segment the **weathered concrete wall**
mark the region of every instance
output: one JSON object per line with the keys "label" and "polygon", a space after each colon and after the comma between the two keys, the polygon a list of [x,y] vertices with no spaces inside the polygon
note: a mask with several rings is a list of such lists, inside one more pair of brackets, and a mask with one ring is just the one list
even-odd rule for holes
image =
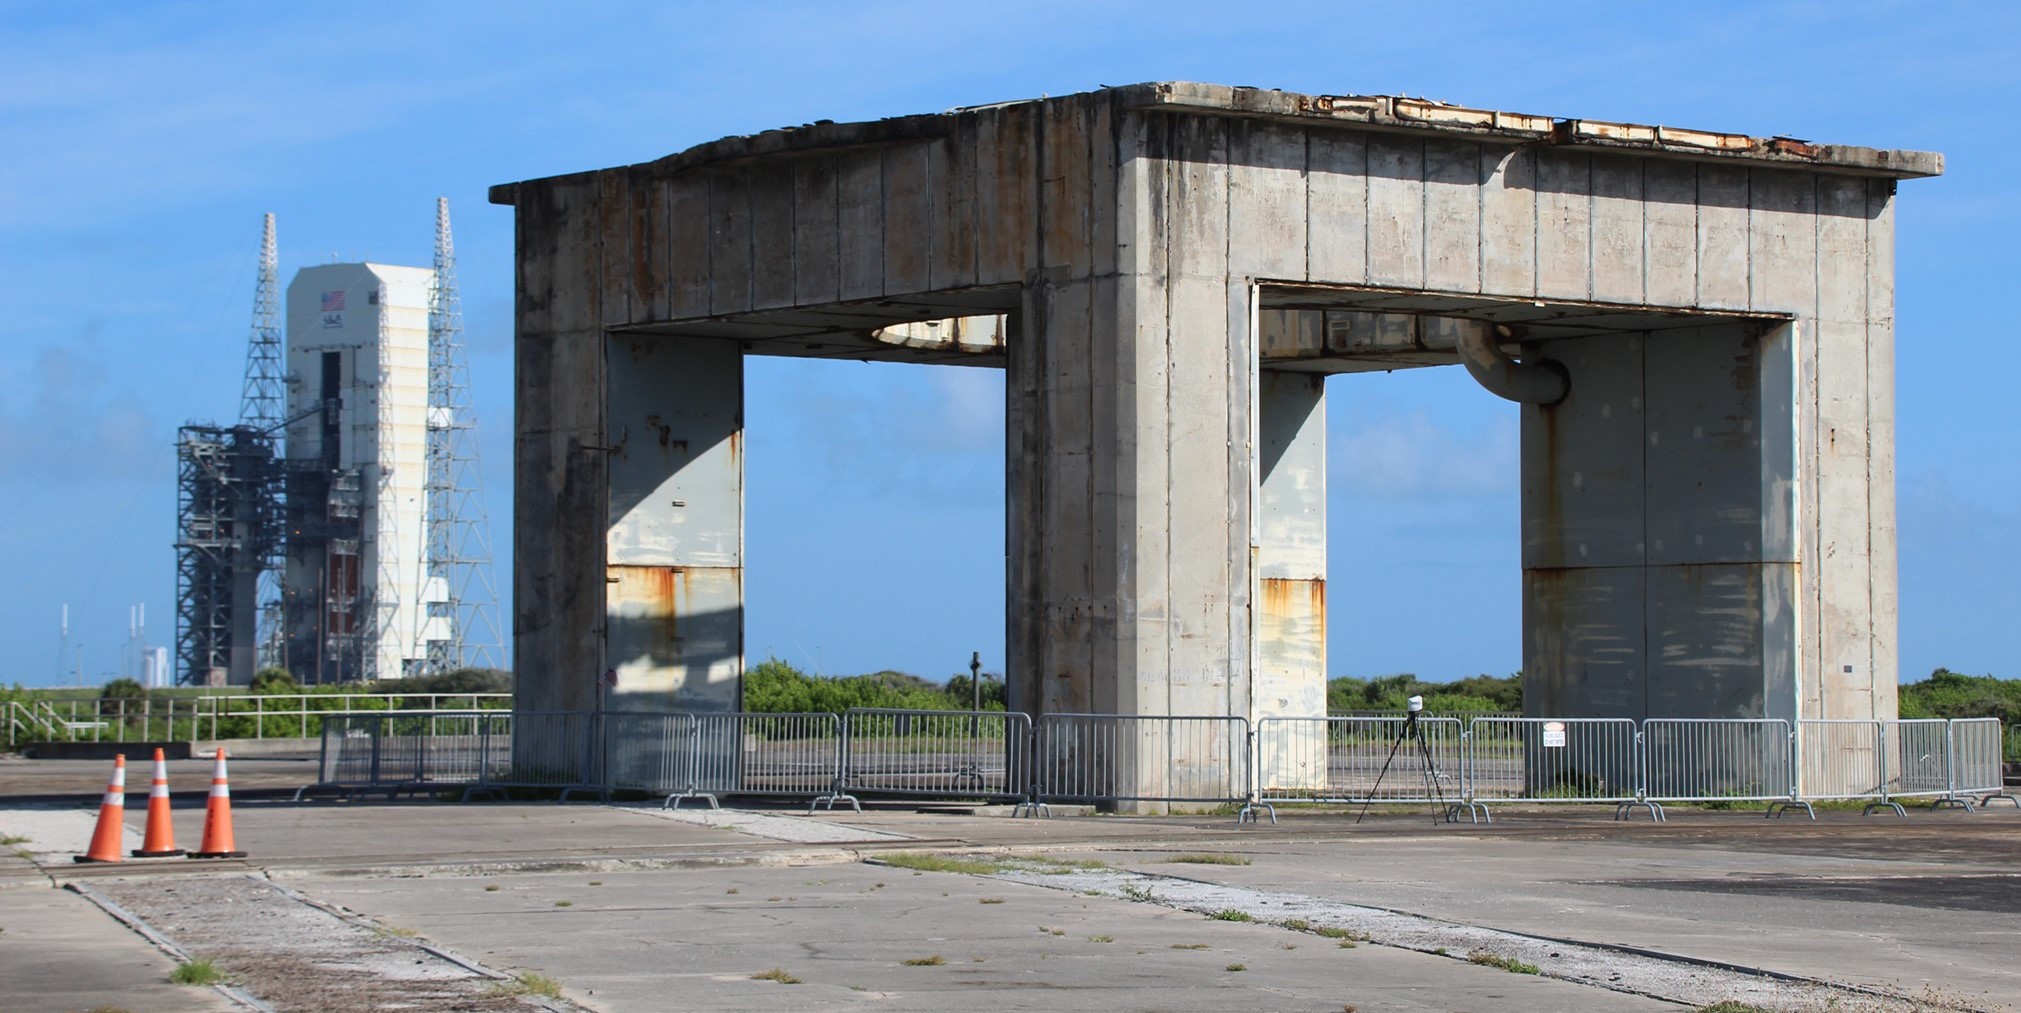
{"label": "weathered concrete wall", "polygon": [[716,712],[737,710],[743,657],[743,356],[735,343],[618,334],[608,338],[606,432],[610,445],[606,599],[606,665],[617,676],[605,699],[609,709]]}
{"label": "weathered concrete wall", "polygon": [[[996,363],[1007,366],[1008,634],[1013,704],[1026,710],[1256,715],[1307,701],[1323,672],[1323,528],[1302,523],[1324,491],[1297,484],[1281,462],[1315,452],[1306,427],[1323,418],[1316,392],[1301,423],[1287,391],[1317,381],[1264,369],[1258,315],[1282,307],[1354,309],[1394,323],[1418,314],[1475,316],[1515,326],[1514,343],[1569,365],[1573,394],[1561,407],[1528,411],[1526,461],[1540,489],[1576,479],[1583,507],[1525,527],[1532,570],[1582,570],[1577,588],[1534,580],[1530,612],[1553,630],[1525,660],[1536,694],[1574,710],[1631,705],[1652,683],[1711,686],[1722,707],[1832,716],[1887,716],[1893,709],[1892,178],[1941,171],[1937,157],[1541,118],[1396,101],[1156,84],[871,124],[832,124],[720,141],[654,163],[503,187],[519,211],[519,383],[515,631],[526,707],[588,707],[608,654],[624,688],[726,685],[734,639],[726,620],[696,651],[626,638],[607,615],[659,622],[661,612],[605,608],[640,597],[623,566],[722,571],[702,610],[740,615],[734,552],[691,553],[671,529],[637,543],[634,534],[683,514],[632,518],[613,500],[689,488],[673,458],[647,466],[616,418],[653,405],[611,388],[619,348],[652,348],[653,368],[729,377],[728,346],[742,353]],[[1009,313],[1004,343],[894,343],[875,334],[911,320]],[[1354,333],[1291,336],[1300,371],[1367,368]],[[679,366],[662,351],[707,338],[718,358]],[[735,446],[721,414],[685,438]],[[1579,545],[1615,554],[1618,564],[1565,566]],[[1420,342],[1401,365],[1428,361]]]}

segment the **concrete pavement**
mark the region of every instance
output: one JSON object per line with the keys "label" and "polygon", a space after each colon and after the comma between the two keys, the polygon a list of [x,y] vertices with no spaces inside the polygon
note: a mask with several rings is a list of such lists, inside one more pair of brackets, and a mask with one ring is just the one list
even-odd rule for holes
{"label": "concrete pavement", "polygon": [[[992,878],[861,864],[906,853],[1099,859],[1116,875],[1144,873],[1240,892],[1420,914],[1456,925],[1626,947],[1930,997],[1937,1008],[2002,1010],[2021,990],[2011,955],[2021,858],[2021,815],[1914,811],[1907,820],[1826,812],[1819,823],[1763,820],[1757,813],[1676,811],[1667,825],[1612,823],[1601,810],[1500,811],[1494,825],[1435,825],[1421,815],[1287,815],[1279,826],[1237,826],[1227,817],[1009,819],[942,808],[803,817],[798,810],[675,814],[600,805],[244,802],[236,809],[245,862],[46,868],[114,891],[120,878],[201,883],[206,872],[257,873],[509,972],[531,970],[558,978],[570,997],[595,1010],[839,1008],[870,1001],[899,1010],[974,1006],[1040,1009],[1651,1009],[1649,998],[1368,943],[1343,951],[1334,940],[1273,926],[1216,920],[1176,908]],[[90,821],[75,819],[76,842],[36,842],[37,850],[81,847]],[[1171,862],[1187,852],[1231,856],[1225,866]],[[776,969],[799,985],[749,977]],[[104,918],[103,934],[126,932]]]}

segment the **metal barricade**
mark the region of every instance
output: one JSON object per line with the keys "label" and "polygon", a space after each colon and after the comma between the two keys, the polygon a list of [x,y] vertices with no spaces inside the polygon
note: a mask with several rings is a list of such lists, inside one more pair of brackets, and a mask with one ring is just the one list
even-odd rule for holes
{"label": "metal barricade", "polygon": [[811,797],[810,812],[825,803],[831,809],[839,802],[847,802],[860,811],[860,803],[841,789],[841,719],[834,713],[734,713],[696,714],[694,793],[718,797],[725,795],[778,795]]}
{"label": "metal barricade", "polygon": [[1634,720],[1622,718],[1477,718],[1469,723],[1466,777],[1469,799],[1477,803],[1522,801],[1528,803],[1580,802],[1616,804],[1616,818],[1627,818],[1635,808],[1647,808],[1654,819],[1663,820],[1661,807],[1643,797],[1639,780],[1642,768],[1639,728]]}
{"label": "metal barricade", "polygon": [[1243,717],[1046,714],[1038,722],[1035,796],[1042,801],[1093,803],[1121,802],[1222,803],[1247,801],[1250,790],[1248,722]]}
{"label": "metal barricade", "polygon": [[1790,808],[1801,808],[1815,818],[1808,805],[1797,797],[1793,733],[1788,721],[1781,719],[1649,719],[1642,723],[1643,797],[1653,803],[1754,801],[1770,803],[1769,815],[1775,816]]}
{"label": "metal barricade", "polygon": [[1869,800],[1863,811],[1866,815],[1883,808],[1905,816],[1901,807],[1888,798],[1888,764],[1881,721],[1850,719],[1800,719],[1796,725],[1799,797],[1808,800]]}
{"label": "metal barricade", "polygon": [[491,742],[509,737],[510,713],[481,711],[458,713],[334,713],[323,716],[317,782],[296,790],[296,801],[313,794],[353,795],[365,791],[384,791],[390,796],[449,785],[478,783],[496,768]]}
{"label": "metal barricade", "polygon": [[480,748],[487,762],[483,777],[464,792],[465,800],[481,795],[502,796],[507,788],[559,789],[562,802],[576,791],[603,791],[596,759],[595,713],[580,711],[513,711],[510,730],[501,763],[494,736],[487,735]]}
{"label": "metal barricade", "polygon": [[1342,804],[1379,802],[1463,804],[1464,726],[1457,717],[1421,717],[1409,733],[1405,716],[1271,717],[1258,720],[1256,739],[1257,799],[1266,803],[1320,802]]}
{"label": "metal barricade", "polygon": [[844,713],[841,789],[846,792],[1008,800],[1024,798],[1029,792],[1033,729],[1028,714],[1010,712],[919,711],[859,708]]}
{"label": "metal barricade", "polygon": [[699,796],[695,788],[696,773],[697,723],[695,714],[676,712],[605,711],[598,715],[597,735],[600,784],[606,793],[617,790],[642,792],[662,797],[662,806],[676,806],[679,799]]}
{"label": "metal barricade", "polygon": [[2001,799],[2021,809],[2021,799],[2005,791],[2002,728],[1997,718],[1953,719],[1949,724],[1950,741],[1949,754],[1952,765],[1948,798],[1960,799],[1970,809],[1975,804],[1982,806]]}
{"label": "metal barricade", "polygon": [[1955,805],[1970,809],[1970,804],[1951,795],[1950,723],[1943,719],[1907,719],[1882,722],[1882,740],[1887,773],[1886,794],[1891,797],[1923,797],[1933,799],[1933,807]]}
{"label": "metal barricade", "polygon": [[430,783],[466,784],[477,783],[504,769],[509,761],[513,715],[507,711],[481,711],[458,714],[431,715],[427,723],[425,746],[422,756],[421,778]]}

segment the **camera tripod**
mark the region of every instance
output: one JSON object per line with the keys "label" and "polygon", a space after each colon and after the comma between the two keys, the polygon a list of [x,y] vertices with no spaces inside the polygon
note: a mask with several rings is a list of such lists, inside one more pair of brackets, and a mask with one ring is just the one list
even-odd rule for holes
{"label": "camera tripod", "polygon": [[1355,821],[1359,824],[1378,795],[1382,782],[1407,741],[1415,742],[1417,755],[1423,760],[1422,776],[1427,789],[1426,793],[1438,806],[1433,822],[1457,822],[1457,811],[1463,807],[1467,809],[1471,820],[1475,818],[1476,804],[1463,799],[1448,803],[1444,797],[1440,779],[1442,774],[1430,748],[1423,725],[1420,721],[1421,703],[1414,697],[1400,729]]}

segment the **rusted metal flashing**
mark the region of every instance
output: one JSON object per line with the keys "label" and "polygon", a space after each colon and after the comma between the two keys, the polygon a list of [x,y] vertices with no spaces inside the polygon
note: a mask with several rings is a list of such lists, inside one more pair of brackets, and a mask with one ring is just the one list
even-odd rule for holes
{"label": "rusted metal flashing", "polygon": [[[1155,82],[1100,89],[1084,95],[1106,95],[1122,109],[1151,109],[1264,118],[1306,124],[1329,121],[1385,131],[1432,132],[1499,139],[1522,144],[1615,149],[1693,160],[1739,161],[1824,169],[1847,174],[1901,179],[1937,176],[1945,170],[1941,153],[1821,144],[1781,136],[1764,138],[1741,134],[1474,108],[1407,96],[1319,95],[1188,82]],[[1063,96],[1007,102],[863,122],[824,121],[713,140],[636,167],[657,175],[670,175],[704,166],[945,138],[964,114],[1080,97]],[[519,182],[492,186],[488,198],[495,204],[517,204]],[[526,181],[545,183],[578,181],[594,173],[576,173]]]}
{"label": "rusted metal flashing", "polygon": [[1735,160],[1824,168],[1851,174],[1899,178],[1939,176],[1945,168],[1941,153],[1811,143],[1787,137],[1757,138],[1750,135],[1478,109],[1400,96],[1315,95],[1184,82],[1163,82],[1116,89],[1124,107],[1188,109],[1305,122],[1322,120],[1354,123],[1377,129],[1422,130],[1499,138],[1522,143],[1635,150],[1699,160]]}

